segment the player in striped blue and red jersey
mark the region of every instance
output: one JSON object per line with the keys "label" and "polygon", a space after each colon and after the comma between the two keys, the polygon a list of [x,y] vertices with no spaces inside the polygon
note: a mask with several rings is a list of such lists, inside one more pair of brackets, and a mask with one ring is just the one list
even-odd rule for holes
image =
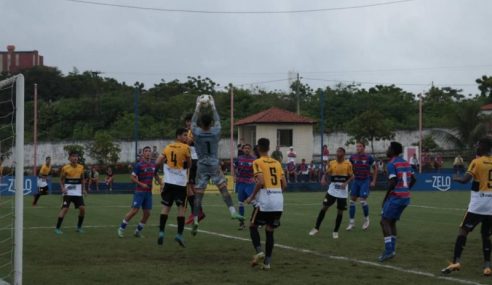
{"label": "player in striped blue and red jersey", "polygon": [[[376,182],[378,170],[373,157],[365,152],[365,144],[362,142],[356,142],[356,154],[351,155],[349,159],[352,165],[355,178],[351,190],[351,199],[349,209],[349,224],[346,230],[353,230],[355,223],[354,217],[355,217],[356,208],[355,204],[358,198],[360,198],[360,203],[362,207],[364,216],[364,222],[362,226],[363,231],[369,227],[369,207],[367,201],[369,194],[370,187],[374,187]],[[371,173],[371,167],[373,172]]]}
{"label": "player in striped blue and red jersey", "polygon": [[128,223],[138,212],[141,207],[143,211],[143,215],[134,233],[135,237],[141,237],[141,233],[150,215],[150,211],[152,208],[152,184],[156,167],[155,161],[151,161],[151,156],[152,152],[150,147],[146,146],[143,150],[143,156],[142,160],[135,164],[131,176],[132,182],[136,183],[136,187],[131,208],[123,220],[118,230],[118,236],[122,238]]}
{"label": "player in striped blue and red jersey", "polygon": [[[244,206],[244,202],[252,193],[254,189],[255,184],[253,167],[253,163],[257,158],[251,154],[252,150],[252,146],[249,144],[243,144],[242,151],[242,155],[239,155],[237,159],[234,164],[235,168],[235,180],[236,184],[235,188],[238,198],[238,208],[240,216],[244,216],[245,212]],[[243,230],[245,227],[244,221],[240,220],[239,230]]]}
{"label": "player in striped blue and red jersey", "polygon": [[400,156],[403,151],[402,145],[398,142],[391,142],[386,154],[390,160],[387,165],[388,177],[389,181],[388,190],[383,201],[383,206],[381,218],[381,225],[384,237],[385,249],[379,259],[380,262],[393,258],[396,254],[396,235],[397,233],[396,224],[405,208],[410,204],[410,189],[415,184],[416,180],[409,163]]}

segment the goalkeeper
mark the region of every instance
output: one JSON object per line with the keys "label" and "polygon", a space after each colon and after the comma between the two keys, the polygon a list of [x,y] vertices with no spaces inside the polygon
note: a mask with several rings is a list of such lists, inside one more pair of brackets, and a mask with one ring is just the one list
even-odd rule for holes
{"label": "goalkeeper", "polygon": [[[202,104],[200,102],[200,98],[208,95],[202,95],[197,98],[196,108],[192,118],[191,130],[195,139],[195,146],[198,157],[197,168],[195,191],[195,198],[193,210],[193,218],[192,235],[196,235],[198,230],[199,216],[204,192],[209,180],[217,186],[230,212],[232,218],[243,221],[244,217],[237,213],[230,195],[227,189],[227,185],[225,177],[221,170],[218,157],[218,145],[220,138],[221,127],[220,118],[217,112],[213,98],[210,96],[209,103],[213,113],[213,117],[208,113],[203,112]],[[200,121],[200,126],[198,126],[198,117]]]}

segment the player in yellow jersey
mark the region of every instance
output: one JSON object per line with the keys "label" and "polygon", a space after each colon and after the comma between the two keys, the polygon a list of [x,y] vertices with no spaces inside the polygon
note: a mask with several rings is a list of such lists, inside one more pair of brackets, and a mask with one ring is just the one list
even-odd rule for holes
{"label": "player in yellow jersey", "polygon": [[351,163],[345,159],[345,148],[339,147],[336,152],[336,160],[331,160],[327,166],[326,173],[321,180],[321,184],[324,185],[329,184],[328,190],[323,201],[323,205],[318,215],[315,226],[309,233],[310,236],[316,235],[319,231],[320,226],[325,216],[327,210],[337,201],[337,215],[334,229],[332,235],[335,240],[339,237],[338,233],[343,216],[343,211],[347,210],[348,185],[351,180],[353,180],[354,176]]}
{"label": "player in yellow jersey", "polygon": [[64,165],[61,170],[60,175],[60,185],[63,198],[62,208],[59,213],[55,231],[58,235],[62,234],[61,227],[64,217],[68,211],[71,203],[74,202],[75,209],[79,209],[79,213],[77,227],[77,232],[83,232],[82,227],[85,214],[85,205],[84,203],[83,194],[87,194],[86,190],[83,183],[84,177],[84,166],[78,163],[79,154],[73,151],[69,153],[69,159],[70,163]]}
{"label": "player in yellow jersey", "polygon": [[[195,181],[196,177],[198,156],[195,147],[193,135],[191,129],[192,122],[192,118],[193,114],[191,113],[186,115],[185,120],[185,124],[187,131],[187,143],[190,147],[191,156],[192,162],[191,166],[189,168],[189,181],[187,187],[187,199],[190,206],[192,212],[194,207],[195,193]],[[205,214],[201,206],[198,218],[199,222],[200,221],[205,218]],[[193,224],[193,213],[190,214],[185,224]]]}
{"label": "player in yellow jersey", "polygon": [[472,187],[470,201],[467,212],[460,226],[457,238],[455,244],[453,260],[448,266],[440,271],[444,274],[448,274],[454,271],[459,271],[461,268],[461,254],[466,243],[467,235],[480,223],[482,223],[481,233],[482,237],[484,262],[483,273],[486,276],[491,276],[492,272],[490,263],[491,251],[491,242],[490,238],[491,234],[492,218],[492,138],[486,137],[479,140],[477,152],[480,156],[474,159],[470,164],[467,171],[463,177],[455,176],[452,180],[462,183],[467,183],[473,180],[478,182],[478,188]]}
{"label": "player in yellow jersey", "polygon": [[47,156],[45,160],[45,162],[41,167],[38,174],[37,184],[38,188],[38,192],[34,195],[34,199],[32,205],[32,206],[36,206],[39,199],[41,195],[47,195],[49,190],[48,183],[49,176],[51,175],[52,170],[51,161],[51,157]]}
{"label": "player in yellow jersey", "polygon": [[[274,245],[274,229],[280,226],[280,220],[283,210],[283,193],[287,185],[281,164],[276,160],[268,156],[270,143],[268,139],[261,137],[258,141],[258,148],[260,157],[253,162],[253,167],[256,184],[252,194],[245,202],[250,203],[254,200],[255,209],[252,214],[250,222],[250,234],[253,245],[256,252],[251,263],[252,266],[257,266],[262,260],[261,268],[268,271],[270,268],[272,253]],[[260,241],[260,236],[258,230],[258,226],[265,226],[266,241],[265,246],[265,252],[263,252]]]}
{"label": "player in yellow jersey", "polygon": [[185,247],[183,234],[185,219],[184,217],[187,192],[186,187],[188,183],[188,169],[191,164],[191,157],[190,148],[187,143],[187,130],[184,128],[179,128],[176,132],[176,141],[166,146],[156,161],[156,171],[164,163],[163,169],[164,175],[164,186],[161,195],[163,205],[160,217],[159,230],[159,234],[157,242],[159,245],[163,245],[165,231],[165,227],[170,209],[175,201],[178,208],[177,226],[177,234],[175,240],[180,246]]}

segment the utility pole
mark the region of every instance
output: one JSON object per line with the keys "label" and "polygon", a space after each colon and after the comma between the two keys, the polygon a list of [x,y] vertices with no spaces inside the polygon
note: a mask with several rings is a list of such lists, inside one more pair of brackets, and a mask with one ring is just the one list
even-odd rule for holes
{"label": "utility pole", "polygon": [[300,78],[299,73],[297,73],[297,77],[296,92],[296,96],[297,104],[296,106],[297,114],[300,115],[300,96],[299,92]]}
{"label": "utility pole", "polygon": [[37,176],[37,119],[38,115],[37,106],[37,83],[35,83],[34,86],[34,119],[33,136],[34,156],[33,163],[34,161],[33,174],[35,176]]}

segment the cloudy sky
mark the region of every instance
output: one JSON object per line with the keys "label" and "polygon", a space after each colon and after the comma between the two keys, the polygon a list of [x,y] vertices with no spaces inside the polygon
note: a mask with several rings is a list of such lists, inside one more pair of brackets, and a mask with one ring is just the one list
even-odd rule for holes
{"label": "cloudy sky", "polygon": [[[450,86],[463,89],[466,94],[478,92],[474,80],[484,74],[492,75],[492,40],[490,26],[492,19],[492,0],[425,0],[403,1],[379,0],[347,0],[343,1],[325,0],[254,0],[242,1],[220,0],[123,0],[91,0],[95,2],[151,8],[156,10],[134,9],[87,4],[64,0],[0,0],[0,49],[5,51],[8,44],[14,44],[17,50],[38,50],[44,57],[45,65],[56,66],[65,73],[74,69],[102,71],[104,75],[132,84],[137,81],[144,82],[147,88],[161,80],[170,81],[176,78],[183,80],[188,76],[207,76],[222,85],[230,83],[247,87],[257,85],[265,89],[288,89],[288,71],[299,72],[302,80],[313,87],[332,86],[337,82],[359,82],[365,88],[378,84],[395,84],[406,90],[417,93],[428,88],[432,82],[438,86]],[[254,11],[290,11],[356,7],[385,2],[387,4],[372,7],[300,13],[260,13],[254,14],[165,12],[158,9],[170,9],[235,12]]]}

